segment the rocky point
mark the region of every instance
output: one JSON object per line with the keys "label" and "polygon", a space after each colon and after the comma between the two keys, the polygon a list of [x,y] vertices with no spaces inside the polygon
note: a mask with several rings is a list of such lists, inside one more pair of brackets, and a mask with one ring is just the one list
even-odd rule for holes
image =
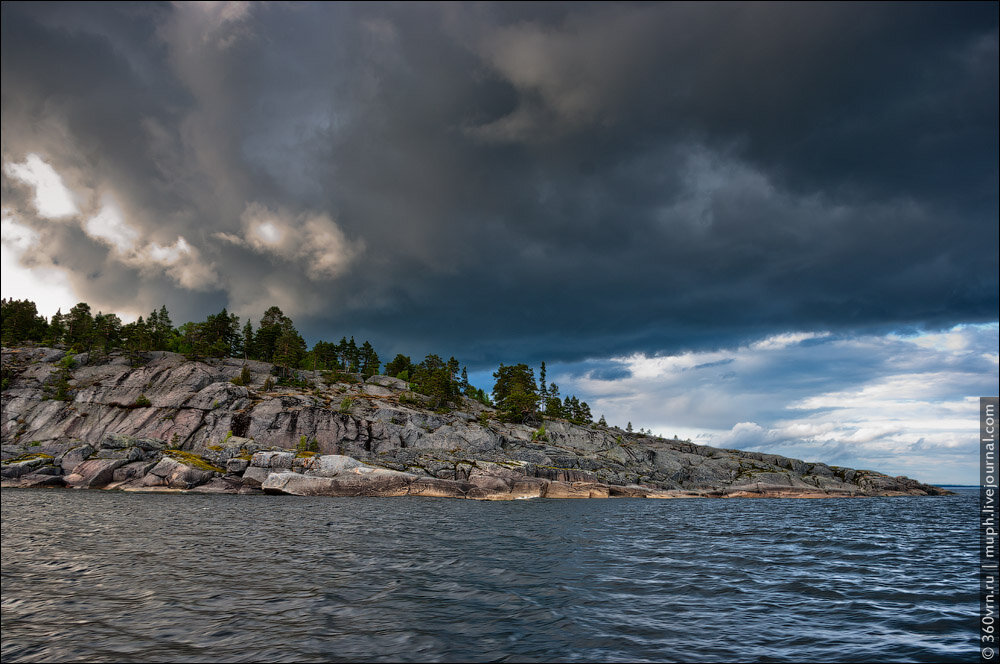
{"label": "rocky point", "polygon": [[[146,353],[137,363],[125,355],[66,357],[65,351],[48,348],[5,348],[2,352],[2,486],[98,488],[134,491],[182,491],[340,496],[427,496],[498,500],[529,498],[688,497],[808,497],[937,495],[949,492],[911,479],[752,452],[716,448],[594,425],[584,426],[549,418],[534,427],[502,421],[496,410],[465,397],[449,412],[430,411],[427,398],[410,390],[406,381],[386,376],[347,376],[336,382],[320,372],[302,371],[298,387],[271,387],[273,367],[268,363],[241,360],[191,361],[171,352]],[[244,366],[250,370],[250,381],[239,385]]]}

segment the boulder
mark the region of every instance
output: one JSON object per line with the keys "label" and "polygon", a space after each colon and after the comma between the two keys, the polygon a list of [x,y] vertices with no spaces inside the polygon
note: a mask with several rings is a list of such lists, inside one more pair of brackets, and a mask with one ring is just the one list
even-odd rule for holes
{"label": "boulder", "polygon": [[127,459],[88,459],[75,467],[72,473],[65,477],[66,484],[75,488],[100,488],[112,482],[114,478],[114,471],[127,463]]}
{"label": "boulder", "polygon": [[363,389],[365,395],[371,396],[382,397],[392,396],[397,393],[393,389],[377,385],[366,384]]}
{"label": "boulder", "polygon": [[139,484],[143,486],[164,486],[176,489],[189,489],[209,481],[214,475],[213,471],[198,469],[169,457],[165,457],[152,468]]}
{"label": "boulder", "polygon": [[365,380],[366,386],[378,386],[390,389],[399,392],[408,390],[409,386],[407,382],[401,379],[393,377],[381,375],[374,375]]}
{"label": "boulder", "polygon": [[351,457],[342,455],[321,455],[323,456],[313,457],[310,466],[306,471],[308,475],[324,477],[334,477],[342,473],[352,471],[359,468],[373,468]]}
{"label": "boulder", "polygon": [[282,469],[291,469],[295,459],[295,454],[290,452],[268,451],[262,451],[254,454],[251,461],[251,466],[263,468]]}
{"label": "boulder", "polygon": [[17,486],[21,488],[36,488],[59,487],[65,486],[65,480],[60,474],[40,473],[30,473],[19,478]]}
{"label": "boulder", "polygon": [[259,489],[263,483],[272,472],[270,469],[253,466],[249,466],[245,470],[242,476],[242,481],[243,485]]}
{"label": "boulder", "polygon": [[50,456],[43,454],[33,454],[19,460],[2,464],[2,479],[15,479],[27,474],[44,465],[51,464],[53,460]]}
{"label": "boulder", "polygon": [[226,461],[226,472],[229,474],[238,475],[242,475],[247,469],[249,467],[250,461],[246,459],[236,458],[231,458]]}
{"label": "boulder", "polygon": [[281,493],[308,496],[399,496],[407,494],[409,485],[417,478],[413,475],[390,470],[372,469],[368,472],[360,472],[356,469],[333,477],[312,476],[289,472],[272,472],[262,484],[261,488],[267,493]]}
{"label": "boulder", "polygon": [[154,461],[137,461],[122,466],[114,470],[113,477],[113,482],[117,483],[140,479],[148,473],[156,464]]}
{"label": "boulder", "polygon": [[92,456],[95,451],[93,447],[88,444],[83,444],[69,449],[64,454],[57,458],[57,462],[61,467],[64,473],[69,474],[81,463]]}

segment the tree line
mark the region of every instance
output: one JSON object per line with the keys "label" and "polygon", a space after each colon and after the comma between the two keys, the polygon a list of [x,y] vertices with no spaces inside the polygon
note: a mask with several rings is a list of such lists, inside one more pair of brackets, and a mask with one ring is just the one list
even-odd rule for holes
{"label": "tree line", "polygon": [[[274,363],[280,380],[295,381],[295,370],[322,371],[331,381],[358,374],[363,378],[378,374],[383,363],[371,342],[342,337],[339,342],[317,341],[310,350],[291,319],[276,306],[267,308],[255,330],[249,317],[241,327],[240,318],[224,309],[200,322],[187,322],[175,328],[165,305],[130,323],[123,323],[117,313],[93,313],[88,303],[80,302],[64,315],[60,310],[47,320],[30,300],[3,299],[0,303],[0,335],[4,346],[18,346],[29,342],[53,346],[64,346],[73,352],[99,356],[123,350],[135,364],[149,351],[168,351],[180,353],[193,360],[230,357]],[[416,364],[408,355],[398,354],[384,366],[384,374],[408,381],[412,390],[430,397],[432,408],[445,408],[462,395],[496,407],[507,421],[538,423],[542,417],[562,418],[578,424],[590,424],[593,420],[589,405],[574,395],[561,396],[556,383],[547,384],[545,362],[541,363],[538,383],[533,369],[526,364],[501,365],[495,373],[491,400],[485,391],[470,384],[467,369],[453,356],[446,360],[432,353]],[[606,425],[602,415],[599,424]]]}

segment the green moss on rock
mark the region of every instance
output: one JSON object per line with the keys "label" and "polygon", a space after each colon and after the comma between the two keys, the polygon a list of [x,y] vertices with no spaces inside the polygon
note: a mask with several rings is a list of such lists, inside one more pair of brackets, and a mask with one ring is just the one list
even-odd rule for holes
{"label": "green moss on rock", "polygon": [[34,453],[29,453],[13,458],[1,462],[5,465],[40,459],[53,459],[53,455],[39,452]]}
{"label": "green moss on rock", "polygon": [[181,450],[169,449],[163,452],[164,456],[171,458],[179,462],[199,470],[214,472],[224,473],[226,470],[211,463],[202,456]]}

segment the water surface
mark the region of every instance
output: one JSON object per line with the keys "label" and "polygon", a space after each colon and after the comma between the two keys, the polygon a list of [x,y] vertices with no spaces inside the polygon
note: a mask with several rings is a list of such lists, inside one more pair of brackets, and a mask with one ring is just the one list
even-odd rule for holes
{"label": "water surface", "polygon": [[2,492],[2,661],[505,661],[971,661],[976,658],[978,604],[976,491],[945,497],[814,500],[537,500],[494,503],[426,498],[325,498],[152,494],[56,490],[6,490]]}

